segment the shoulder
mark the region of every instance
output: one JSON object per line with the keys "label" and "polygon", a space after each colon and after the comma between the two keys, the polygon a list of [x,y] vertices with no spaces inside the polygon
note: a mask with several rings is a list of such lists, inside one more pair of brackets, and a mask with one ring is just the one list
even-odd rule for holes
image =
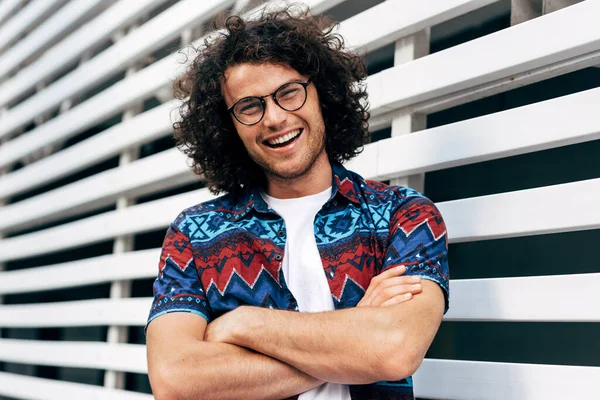
{"label": "shoulder", "polygon": [[238,213],[240,206],[234,197],[230,194],[226,194],[221,196],[204,201],[189,207],[181,211],[173,221],[171,226],[188,235],[191,228],[202,221],[209,222],[214,218],[223,219],[229,219]]}
{"label": "shoulder", "polygon": [[366,201],[369,205],[378,206],[384,205],[392,209],[397,209],[409,204],[432,204],[434,203],[421,193],[413,189],[407,187],[390,185],[378,181],[362,179],[359,175],[354,174],[359,178],[355,181],[360,187],[362,193]]}
{"label": "shoulder", "polygon": [[445,225],[441,213],[432,200],[428,198],[423,194],[413,189],[407,187],[391,185],[372,180],[366,180],[354,173],[352,173],[354,181],[359,188],[364,200],[363,201],[371,212],[380,215],[389,222],[391,226],[419,224],[427,220],[432,221],[438,228],[435,230],[439,233],[445,232]]}

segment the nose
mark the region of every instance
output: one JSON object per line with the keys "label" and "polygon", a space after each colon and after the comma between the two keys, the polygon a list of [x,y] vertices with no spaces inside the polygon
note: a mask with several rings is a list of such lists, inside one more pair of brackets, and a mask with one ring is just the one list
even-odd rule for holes
{"label": "nose", "polygon": [[265,111],[263,118],[263,122],[264,126],[271,129],[280,127],[282,123],[286,121],[288,114],[288,112],[280,107],[276,104],[272,97],[269,97],[265,99],[266,104]]}

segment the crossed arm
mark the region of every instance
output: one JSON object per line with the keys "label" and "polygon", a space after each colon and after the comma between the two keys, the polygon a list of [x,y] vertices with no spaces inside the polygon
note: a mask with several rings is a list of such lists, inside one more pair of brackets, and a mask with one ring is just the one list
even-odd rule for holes
{"label": "crossed arm", "polygon": [[224,399],[228,398],[265,399],[279,399],[293,396],[328,382],[360,384],[384,380],[396,380],[412,375],[420,364],[440,324],[444,307],[443,293],[436,283],[423,280],[421,293],[408,301],[400,295],[391,272],[374,279],[359,307],[350,309],[319,313],[301,313],[241,306],[208,324],[202,317],[185,313],[168,314],[156,319],[148,326],[147,335],[149,374],[155,398],[159,400],[198,398]]}
{"label": "crossed arm", "polygon": [[207,324],[202,317],[187,313],[173,313],[159,317],[148,326],[147,341],[149,376],[154,396],[156,400],[207,399],[282,399],[309,390],[323,383],[317,379],[308,375],[289,365],[272,358],[232,344],[206,342],[203,337]]}

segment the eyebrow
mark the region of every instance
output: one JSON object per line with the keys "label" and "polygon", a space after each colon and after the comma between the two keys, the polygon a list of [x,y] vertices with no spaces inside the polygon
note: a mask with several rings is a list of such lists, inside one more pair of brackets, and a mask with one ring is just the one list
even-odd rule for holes
{"label": "eyebrow", "polygon": [[303,82],[303,77],[298,77],[300,78],[295,78],[288,80],[290,81],[285,82],[280,85],[272,92],[263,96],[257,95],[251,95],[245,96],[235,99],[232,103],[232,105],[234,105],[241,100],[248,98],[261,97],[265,97],[270,95],[277,91],[278,89],[287,84],[292,83],[299,82]]}

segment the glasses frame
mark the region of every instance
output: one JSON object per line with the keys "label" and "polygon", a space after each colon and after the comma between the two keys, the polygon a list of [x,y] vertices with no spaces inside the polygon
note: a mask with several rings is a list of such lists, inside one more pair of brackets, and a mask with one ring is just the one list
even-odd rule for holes
{"label": "glasses frame", "polygon": [[[277,88],[274,92],[263,96],[251,96],[245,97],[239,100],[230,107],[229,107],[227,111],[232,114],[235,119],[240,123],[247,126],[251,126],[259,123],[264,117],[266,110],[267,104],[264,98],[272,97],[274,103],[282,109],[289,112],[296,111],[304,106],[306,102],[308,97],[307,88],[310,84],[312,80],[310,77],[306,82],[300,82],[294,81],[286,83]],[[301,105],[294,109],[287,109],[282,106],[278,101],[275,96],[275,95],[279,90],[288,85],[293,83],[299,84],[303,87],[305,94],[305,98]],[[241,121],[233,111],[236,105],[242,101],[248,100],[249,99],[257,99],[261,102],[262,106],[262,114],[259,119],[255,122],[251,123],[246,123]]]}

